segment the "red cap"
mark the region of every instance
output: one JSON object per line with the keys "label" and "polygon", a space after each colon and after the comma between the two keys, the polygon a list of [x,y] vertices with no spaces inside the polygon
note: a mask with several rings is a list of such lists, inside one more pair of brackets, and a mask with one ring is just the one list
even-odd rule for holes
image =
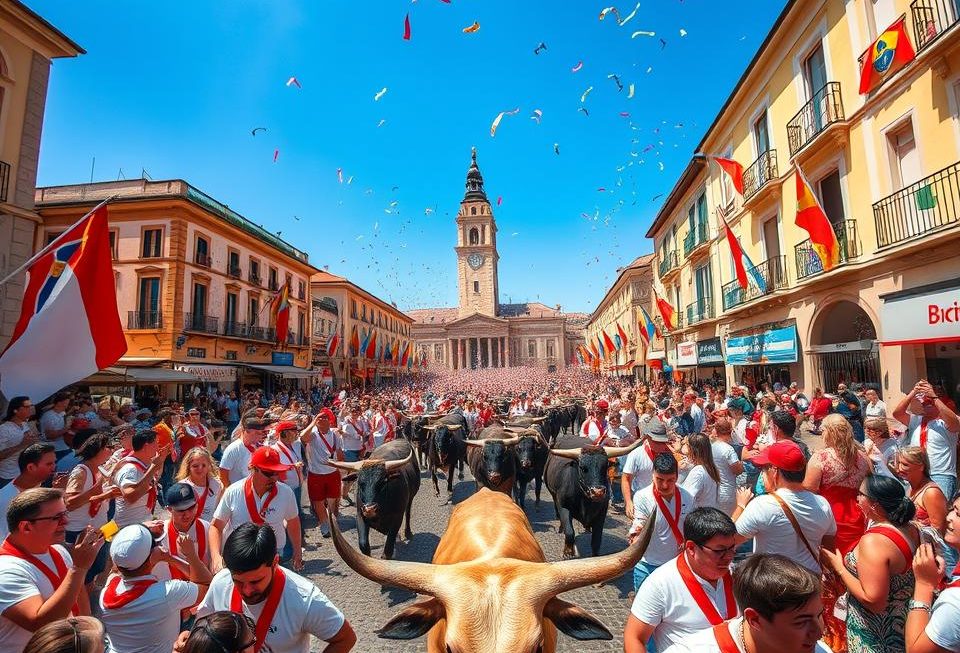
{"label": "red cap", "polygon": [[326,416],[331,425],[336,426],[337,420],[333,412],[328,408],[324,408],[318,412],[320,416]]}
{"label": "red cap", "polygon": [[606,400],[602,399],[601,399],[596,402],[595,407],[600,410],[608,410],[609,406],[609,404]]}
{"label": "red cap", "polygon": [[794,441],[787,440],[774,443],[752,458],[751,462],[757,466],[770,465],[785,471],[796,472],[803,471],[807,463],[800,447]]}
{"label": "red cap", "polygon": [[275,433],[279,433],[288,430],[298,430],[298,425],[296,421],[290,420],[283,420],[274,424],[272,428]]}
{"label": "red cap", "polygon": [[252,455],[250,461],[250,466],[265,471],[284,472],[289,470],[291,466],[281,462],[279,453],[275,450],[269,447],[261,446]]}

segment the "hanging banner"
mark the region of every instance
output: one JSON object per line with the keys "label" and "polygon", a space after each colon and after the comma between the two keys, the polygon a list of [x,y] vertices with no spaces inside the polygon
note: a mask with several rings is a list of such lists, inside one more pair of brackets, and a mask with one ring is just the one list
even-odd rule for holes
{"label": "hanging banner", "polygon": [[753,335],[729,338],[727,342],[727,364],[736,365],[780,363],[792,363],[798,361],[797,334],[795,324],[791,326],[777,329],[769,329]]}
{"label": "hanging banner", "polygon": [[676,365],[682,367],[697,366],[697,343],[692,341],[678,343],[676,347]]}
{"label": "hanging banner", "polygon": [[721,338],[717,337],[697,342],[697,353],[698,365],[703,366],[723,366],[724,360]]}

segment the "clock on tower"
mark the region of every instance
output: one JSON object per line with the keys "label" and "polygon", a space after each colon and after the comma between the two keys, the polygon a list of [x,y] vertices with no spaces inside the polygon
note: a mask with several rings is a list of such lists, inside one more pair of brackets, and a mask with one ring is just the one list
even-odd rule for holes
{"label": "clock on tower", "polygon": [[458,260],[459,318],[476,313],[496,317],[498,304],[498,284],[497,267],[499,258],[496,247],[496,225],[491,206],[484,190],[483,179],[478,167],[475,147],[472,151],[472,161],[466,177],[466,191],[456,220],[458,232],[456,251]]}

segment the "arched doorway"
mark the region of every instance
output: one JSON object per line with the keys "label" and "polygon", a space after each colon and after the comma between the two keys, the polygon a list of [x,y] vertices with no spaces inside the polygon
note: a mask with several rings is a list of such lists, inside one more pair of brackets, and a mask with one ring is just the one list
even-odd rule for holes
{"label": "arched doorway", "polygon": [[881,391],[881,378],[876,327],[868,314],[856,302],[841,300],[822,309],[814,320],[809,347],[813,365],[813,382],[827,392],[835,391],[839,383],[859,383]]}

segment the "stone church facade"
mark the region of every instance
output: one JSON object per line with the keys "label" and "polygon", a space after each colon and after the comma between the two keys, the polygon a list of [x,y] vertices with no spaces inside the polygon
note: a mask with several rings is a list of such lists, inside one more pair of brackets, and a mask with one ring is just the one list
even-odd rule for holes
{"label": "stone church facade", "polygon": [[588,316],[580,313],[562,313],[560,305],[552,307],[539,303],[500,304],[499,300],[497,228],[491,205],[487,199],[474,148],[466,180],[466,191],[456,219],[457,243],[458,306],[405,311],[414,321],[410,331],[418,350],[424,353],[429,366],[451,369],[527,366],[554,368],[569,363],[578,344],[583,343],[583,332]]}

